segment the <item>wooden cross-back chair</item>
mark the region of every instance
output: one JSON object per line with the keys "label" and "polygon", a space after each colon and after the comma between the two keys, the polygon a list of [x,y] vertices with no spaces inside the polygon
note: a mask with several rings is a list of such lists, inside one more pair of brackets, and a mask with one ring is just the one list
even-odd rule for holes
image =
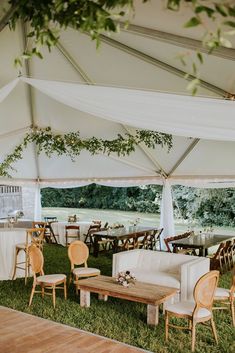
{"label": "wooden cross-back chair", "polygon": [[138,243],[137,247],[140,248],[152,250],[156,250],[157,246],[157,243],[159,243],[159,247],[161,250],[160,245],[160,236],[163,230],[163,228],[159,228],[161,229],[157,229],[146,231],[144,232],[144,236],[140,235],[138,238]]}
{"label": "wooden cross-back chair", "polygon": [[88,246],[89,250],[90,251],[91,251],[94,244],[93,234],[101,230],[105,229],[107,228],[101,228],[101,221],[100,223],[92,224],[90,226],[86,234],[84,234],[85,238],[84,239],[84,243]]}
{"label": "wooden cross-back chair", "polygon": [[214,310],[231,310],[232,324],[235,328],[235,310],[234,306],[235,302],[235,266],[232,271],[232,283],[230,289],[222,288],[217,288],[215,292],[215,296],[214,301],[222,304],[226,306],[218,307],[213,307]]}
{"label": "wooden cross-back chair", "polygon": [[225,258],[225,254],[226,242],[222,242],[217,249],[217,250],[214,255],[210,257],[210,269],[213,270],[219,270],[221,274],[223,274],[225,270],[226,266]]}
{"label": "wooden cross-back chair", "polygon": [[[171,248],[170,247],[170,242],[173,241],[182,239],[187,238],[194,235],[194,233],[193,231],[189,231],[182,234],[170,237],[164,239],[165,244],[168,252],[172,252]],[[193,249],[183,249],[176,251],[185,254],[191,253],[191,251],[194,255],[195,250]]]}
{"label": "wooden cross-back chair", "polygon": [[[197,323],[204,323],[209,321],[211,326],[214,337],[217,344],[218,344],[218,340],[215,326],[213,318],[212,307],[216,288],[218,283],[219,275],[219,271],[210,271],[201,277],[197,282],[195,286],[193,295],[194,297],[194,301],[183,301],[173,304],[166,305],[165,316],[165,332],[166,340],[168,340],[169,334],[169,327],[185,330],[191,331],[192,335],[192,343],[191,348],[194,353],[195,348],[196,334],[195,328]],[[169,319],[173,317],[182,318],[188,320],[188,326],[178,326],[171,323]]]}
{"label": "wooden cross-back chair", "polygon": [[65,228],[66,247],[70,244],[69,239],[78,240],[80,239],[80,227],[76,225],[66,225]]}
{"label": "wooden cross-back chair", "polygon": [[234,241],[230,240],[231,241],[227,241],[223,250],[223,256],[224,272],[229,271],[233,268],[233,255]]}
{"label": "wooden cross-back chair", "polygon": [[58,243],[52,228],[51,225],[51,223],[56,222],[58,221],[47,221],[49,222],[43,221],[35,221],[33,222],[32,223],[32,227],[35,228],[43,228],[45,229],[44,236],[47,243],[53,243],[53,242],[57,244]]}
{"label": "wooden cross-back chair", "polygon": [[[69,245],[68,252],[68,256],[70,261],[71,267],[71,271],[70,282],[72,276],[73,280],[73,281],[75,285],[76,293],[77,294],[78,294],[79,284],[79,278],[83,278],[96,276],[100,275],[100,270],[93,268],[88,267],[87,262],[89,255],[89,250],[87,246],[84,242],[78,240],[73,242]],[[75,267],[77,266],[82,266],[80,267]]]}
{"label": "wooden cross-back chair", "polygon": [[[44,299],[44,295],[51,295],[53,302],[53,306],[55,309],[56,299],[56,289],[64,289],[64,298],[67,299],[66,279],[66,275],[62,274],[55,274],[45,275],[43,270],[44,260],[43,255],[40,249],[34,245],[29,246],[29,260],[31,267],[33,275],[33,284],[29,302],[29,306],[31,306],[34,294],[40,293]],[[36,291],[37,286],[41,287],[41,291]],[[52,290],[52,293],[47,291],[48,290]],[[63,286],[58,286],[63,284]]]}
{"label": "wooden cross-back chair", "polygon": [[[19,269],[24,270],[25,274],[25,284],[27,283],[27,279],[29,274],[29,264],[28,249],[31,244],[33,244],[41,250],[43,250],[45,228],[32,228],[26,230],[26,239],[25,243],[16,244],[15,249],[15,254],[14,269],[12,279],[14,280],[15,278],[17,269]],[[18,256],[21,251],[24,251],[25,255],[25,259],[24,261],[18,260]]]}

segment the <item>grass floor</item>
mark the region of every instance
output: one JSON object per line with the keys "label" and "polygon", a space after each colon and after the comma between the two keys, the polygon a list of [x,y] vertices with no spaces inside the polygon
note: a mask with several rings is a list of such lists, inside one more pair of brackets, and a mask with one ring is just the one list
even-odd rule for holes
{"label": "grass floor", "polygon": [[[55,311],[52,306],[52,298],[47,296],[43,300],[39,294],[35,295],[31,308],[28,308],[28,301],[30,294],[32,283],[32,279],[29,280],[27,286],[24,285],[24,279],[18,279],[14,281],[0,281],[0,305],[1,305],[75,327],[133,345],[157,353],[175,353],[190,352],[191,337],[189,333],[178,330],[171,330],[170,341],[166,343],[164,337],[164,317],[160,314],[160,324],[156,327],[149,327],[146,323],[146,305],[131,302],[114,298],[109,298],[108,302],[98,301],[96,294],[91,294],[91,308],[80,308],[79,303],[79,296],[77,298],[72,284],[68,290],[68,300],[64,301],[62,291],[57,291],[57,300]],[[231,321],[230,316],[227,311],[216,311],[214,315],[219,339],[219,346],[215,345],[210,329],[202,325],[197,325],[196,348],[196,352],[219,352],[235,352],[235,330],[231,325]],[[44,268],[46,274],[53,273],[65,273],[69,274],[69,261],[67,257],[67,252],[64,247],[56,245],[46,245],[44,249],[45,264]],[[100,268],[103,275],[111,275],[112,256],[103,254],[97,258],[89,256],[89,266]],[[220,286],[230,287],[230,273],[222,276],[220,280]]]}

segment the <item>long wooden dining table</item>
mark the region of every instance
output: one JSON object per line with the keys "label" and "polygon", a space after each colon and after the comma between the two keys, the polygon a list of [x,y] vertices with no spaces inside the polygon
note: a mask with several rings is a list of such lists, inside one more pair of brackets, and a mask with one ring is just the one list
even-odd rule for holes
{"label": "long wooden dining table", "polygon": [[173,248],[173,252],[177,252],[178,247],[179,248],[186,249],[198,249],[199,251],[199,256],[207,256],[208,254],[208,249],[212,247],[220,244],[220,243],[235,239],[235,235],[231,235],[213,234],[202,233],[200,234],[181,239],[172,241],[169,243]]}
{"label": "long wooden dining table", "polygon": [[97,232],[96,231],[93,235],[94,241],[94,256],[97,257],[99,252],[99,242],[103,239],[107,239],[111,240],[113,245],[112,244],[113,251],[115,254],[118,250],[118,245],[119,241],[124,241],[128,239],[134,239],[134,240],[139,237],[145,232],[155,231],[159,229],[156,227],[140,226],[136,226],[138,227],[129,227],[127,228],[123,227],[115,229],[109,230],[104,230]]}

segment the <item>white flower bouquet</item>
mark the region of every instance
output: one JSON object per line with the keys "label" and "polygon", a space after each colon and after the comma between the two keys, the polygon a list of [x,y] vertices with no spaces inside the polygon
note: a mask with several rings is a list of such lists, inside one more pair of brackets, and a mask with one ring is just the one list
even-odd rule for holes
{"label": "white flower bouquet", "polygon": [[123,272],[119,272],[116,278],[116,281],[121,285],[125,287],[129,287],[130,282],[131,283],[135,284],[134,283],[136,280],[135,276],[134,275],[134,274],[129,271],[121,271]]}

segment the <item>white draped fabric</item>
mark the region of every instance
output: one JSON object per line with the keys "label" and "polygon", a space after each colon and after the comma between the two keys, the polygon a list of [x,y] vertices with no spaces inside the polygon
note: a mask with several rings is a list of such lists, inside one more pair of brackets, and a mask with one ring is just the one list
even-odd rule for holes
{"label": "white draped fabric", "polygon": [[42,213],[41,203],[41,199],[40,186],[38,185],[36,185],[35,190],[35,198],[34,215],[34,221],[41,221]]}
{"label": "white draped fabric", "polygon": [[88,113],[101,118],[140,128],[154,130],[179,136],[193,137],[216,140],[235,141],[235,121],[234,116],[235,106],[235,102],[208,98],[185,96],[148,91],[89,85],[70,83],[40,80],[22,77],[21,79],[52,98],[75,109]]}
{"label": "white draped fabric", "polygon": [[164,249],[166,248],[163,239],[167,237],[171,236],[175,234],[174,224],[173,205],[172,194],[171,185],[169,181],[165,180],[163,188],[161,205],[160,224],[160,228],[163,228],[163,231],[161,235],[161,248]]}
{"label": "white draped fabric", "polygon": [[18,77],[17,79],[14,80],[4,86],[0,89],[0,103],[8,96],[15,87],[19,81]]}

